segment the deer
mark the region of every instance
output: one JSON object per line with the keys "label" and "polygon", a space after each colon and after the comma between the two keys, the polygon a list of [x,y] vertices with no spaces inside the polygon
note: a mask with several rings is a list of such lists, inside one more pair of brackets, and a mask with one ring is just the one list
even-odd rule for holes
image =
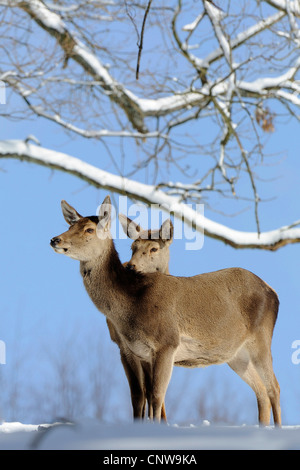
{"label": "deer", "polygon": [[163,222],[160,229],[154,230],[149,229],[145,230],[124,214],[119,214],[119,220],[126,235],[134,241],[131,246],[132,254],[130,261],[123,264],[129,269],[134,269],[146,273],[158,271],[169,275],[169,263],[170,253],[169,248],[173,240],[173,225],[171,219],[168,219]]}
{"label": "deer", "polygon": [[65,220],[70,226],[67,231],[51,239],[50,244],[54,251],[79,261],[81,274],[86,291],[97,309],[112,323],[128,352],[127,364],[131,369],[129,381],[134,419],[142,418],[145,400],[145,389],[150,410],[149,418],[160,423],[162,407],[174,366],[193,368],[226,363],[252,388],[256,396],[259,425],[269,425],[272,411],[275,426],[281,426],[280,388],[274,372],[271,345],[279,308],[279,300],[275,291],[259,277],[246,269],[234,267],[188,277],[174,276],[160,272],[144,273],[126,268],[121,262],[110,232],[111,212],[111,201],[109,195],[104,199],[97,216],[82,216],[65,201],[60,202]]}
{"label": "deer", "polygon": [[[128,217],[123,214],[119,214],[119,219],[123,229],[129,238],[134,240],[131,246],[132,254],[130,261],[122,264],[128,269],[133,269],[140,272],[149,273],[157,271],[169,274],[169,247],[173,240],[173,225],[170,219],[164,221],[159,230],[144,230],[137,224]],[[127,350],[126,345],[122,344],[122,339],[118,334],[112,322],[107,318],[106,320],[110,335],[112,341],[119,345],[121,360],[126,375],[130,385],[132,371],[131,367],[128,367],[127,359],[129,354]],[[148,390],[145,388],[144,395],[145,399],[142,415],[144,419],[146,408],[146,397],[149,396]],[[163,402],[161,412],[161,419],[166,422],[167,418],[165,409],[165,405]],[[150,382],[143,378],[144,387]],[[150,412],[150,407],[148,407],[148,416]]]}

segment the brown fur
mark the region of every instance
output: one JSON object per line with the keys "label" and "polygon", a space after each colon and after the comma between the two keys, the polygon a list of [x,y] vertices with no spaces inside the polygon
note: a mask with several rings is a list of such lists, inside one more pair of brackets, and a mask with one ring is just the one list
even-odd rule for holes
{"label": "brown fur", "polygon": [[[276,293],[263,281],[251,272],[238,268],[231,268],[187,278],[168,275],[159,272],[144,274],[128,271],[121,263],[109,234],[110,215],[103,209],[104,215],[98,217],[102,227],[97,237],[95,223],[93,235],[85,231],[92,222],[86,218],[73,219],[69,230],[50,242],[56,251],[80,260],[80,268],[87,292],[98,309],[105,314],[113,325],[125,348],[125,359],[129,368],[126,372],[130,384],[134,416],[143,417],[146,392],[150,410],[150,416],[157,420],[161,419],[161,409],[172,372],[173,365],[188,367],[203,367],[208,365],[226,363],[252,387],[257,397],[260,424],[269,424],[271,406],[275,424],[280,425],[279,386],[273,371],[271,352],[271,341],[279,304]],[[102,206],[109,207],[110,201],[107,197]],[[63,201],[63,212],[66,206],[71,213],[72,208]]]}
{"label": "brown fur", "polygon": [[173,240],[173,226],[171,220],[167,219],[162,225],[159,230],[144,230],[133,221],[121,213],[119,217],[121,223],[124,231],[128,237],[134,240],[131,247],[132,251],[132,256],[130,261],[125,265],[129,268],[146,273],[149,273],[157,271],[164,273],[169,273],[169,256],[170,258],[169,247]]}
{"label": "brown fur", "polygon": [[[129,237],[134,240],[131,247],[132,251],[132,259],[122,265],[128,269],[133,269],[139,272],[158,272],[169,273],[169,247],[173,239],[173,226],[170,218],[164,222],[159,230],[143,230],[140,226],[124,215],[120,213],[119,218],[124,231]],[[119,346],[122,361],[127,378],[130,375],[131,367],[127,365],[126,354],[127,347],[122,343],[122,339],[115,329],[111,321],[107,318],[107,323],[111,339]],[[144,391],[145,403],[143,409],[143,418],[146,410],[146,399],[149,395],[147,388],[149,381],[146,376],[145,365],[141,364],[141,368],[144,376],[140,379],[144,385]],[[161,412],[161,419],[167,421],[165,405],[163,402]],[[148,412],[150,412],[150,408],[148,405]]]}

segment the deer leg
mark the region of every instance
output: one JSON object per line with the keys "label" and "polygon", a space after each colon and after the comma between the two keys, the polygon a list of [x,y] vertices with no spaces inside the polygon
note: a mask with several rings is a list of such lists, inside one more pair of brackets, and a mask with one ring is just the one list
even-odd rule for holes
{"label": "deer leg", "polygon": [[260,347],[254,348],[250,352],[252,361],[266,388],[267,392],[271,405],[273,414],[274,424],[277,426],[281,426],[281,419],[280,396],[280,388],[278,382],[274,373],[273,368],[271,350],[265,342],[259,342]]}
{"label": "deer leg", "polygon": [[153,419],[159,422],[161,421],[162,413],[162,409],[167,388],[172,374],[174,357],[175,349],[172,347],[166,347],[156,352],[155,357],[153,371],[152,389],[151,398],[151,405],[153,408]]}
{"label": "deer leg", "polygon": [[147,362],[142,362],[142,366],[143,370],[145,387],[146,400],[148,404],[148,418],[153,421],[153,411],[151,399],[152,381],[152,364]]}
{"label": "deer leg", "polygon": [[167,419],[165,407],[165,403],[163,402],[161,410],[161,420],[167,422]]}
{"label": "deer leg", "polygon": [[[146,390],[146,394],[148,405],[148,417],[151,421],[153,418],[153,410],[151,393],[152,389],[152,368],[150,363],[143,362],[143,368],[145,380]],[[161,412],[161,420],[166,421],[167,421],[165,406],[163,402]]]}
{"label": "deer leg", "polygon": [[257,399],[258,411],[258,417],[260,425],[268,425],[270,421],[270,417],[271,405],[266,388],[264,384],[250,359],[248,352],[242,350],[235,358],[228,363],[229,366],[251,387],[255,393]]}
{"label": "deer leg", "polygon": [[133,410],[133,415],[134,419],[142,419],[145,417],[146,399],[145,387],[143,370],[140,361],[128,354],[128,351],[125,355],[124,351],[121,351],[121,359],[124,369],[129,385],[130,389],[132,406]]}
{"label": "deer leg", "polygon": [[113,323],[108,319],[106,319],[111,339],[119,346],[120,350],[121,361],[129,384],[131,395],[131,399],[133,410],[134,418],[144,418],[145,414],[146,403],[145,390],[145,386],[143,378],[143,372],[138,360],[132,356],[132,354],[128,348],[123,344],[121,339]]}

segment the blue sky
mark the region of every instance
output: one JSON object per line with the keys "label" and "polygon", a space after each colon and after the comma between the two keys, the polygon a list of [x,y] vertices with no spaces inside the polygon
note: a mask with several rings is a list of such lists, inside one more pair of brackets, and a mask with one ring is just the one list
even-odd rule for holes
{"label": "blue sky", "polygon": [[[2,272],[0,290],[1,296],[0,339],[6,343],[6,365],[0,365],[2,377],[13,378],[16,358],[21,362],[20,370],[32,370],[29,374],[23,372],[26,384],[38,381],[47,373],[47,367],[37,368],[37,362],[43,363],[43,350],[54,348],[78,326],[80,333],[84,336],[83,328],[97,332],[105,343],[109,355],[113,355],[118,362],[118,352],[109,342],[104,316],[97,312],[85,292],[79,273],[79,266],[77,262],[55,254],[49,246],[49,239],[67,229],[61,212],[60,199],[65,199],[83,214],[91,215],[106,196],[106,192],[90,187],[75,177],[31,164],[10,160],[1,160],[0,177],[2,222],[0,230],[1,242],[0,251]],[[280,309],[273,340],[274,368],[281,387],[283,423],[290,424],[299,423],[300,366],[292,363],[292,342],[300,338],[299,317],[299,245],[290,245],[274,253],[257,250],[236,250],[217,241],[205,237],[203,249],[196,251],[185,251],[185,240],[175,240],[171,247],[170,273],[181,275],[191,275],[232,266],[241,266],[254,272],[271,285],[278,293],[280,300]],[[262,204],[260,212],[263,229],[272,229],[299,219],[299,166],[297,129],[289,125],[278,130],[271,138],[273,148],[279,145],[288,151],[287,157],[276,169],[279,178],[267,184],[267,191],[277,196],[275,200]],[[256,423],[256,406],[254,394],[227,366],[220,366],[215,373],[218,388],[229,383],[251,411],[250,423]],[[34,126],[34,133],[45,147],[49,147],[80,156],[82,149],[77,143],[56,134],[49,124],[40,120]],[[208,376],[206,371],[194,370],[181,372],[175,368],[171,383],[173,388],[180,387],[182,380],[188,380],[196,390]],[[1,138],[24,138],[33,127],[32,122],[13,125],[1,119]],[[244,230],[253,229],[253,221],[248,212],[238,217],[227,220],[228,225]],[[116,240],[116,246],[123,262],[130,257],[130,240]],[[124,391],[120,395],[119,400],[130,400]],[[24,412],[24,419],[30,422],[30,414]],[[118,203],[118,196],[112,195],[113,201]],[[216,213],[215,220],[225,220]],[[85,143],[85,149],[90,151],[89,145]],[[101,368],[102,358],[98,360]],[[2,417],[6,417],[2,408]]]}
{"label": "blue sky", "polygon": [[[45,351],[60,354],[62,344],[68,345],[74,333],[81,349],[78,353],[82,368],[88,355],[88,338],[99,337],[103,343],[102,354],[89,360],[99,363],[99,370],[112,362],[117,369],[120,382],[113,384],[118,406],[114,419],[130,419],[130,412],[122,414],[122,406],[125,400],[130,410],[126,380],[120,365],[118,349],[110,342],[104,316],[95,309],[85,292],[79,273],[79,264],[69,258],[55,254],[49,245],[50,239],[68,228],[60,210],[60,200],[65,199],[85,216],[93,214],[108,192],[90,187],[76,177],[20,161],[0,160],[0,193],[1,197],[0,252],[1,267],[0,300],[0,340],[6,343],[6,365],[0,365],[0,418],[30,422],[32,417],[27,402],[31,400],[30,390],[51,381],[53,371],[45,359]],[[283,424],[300,424],[300,366],[292,363],[292,343],[300,338],[300,305],[299,272],[300,244],[290,245],[272,253],[261,250],[237,250],[206,237],[200,251],[185,251],[185,240],[175,240],[171,246],[170,273],[176,275],[187,276],[233,266],[239,266],[253,271],[277,291],[280,301],[279,317],[275,329],[272,347],[275,372],[281,387],[281,397]],[[300,185],[299,124],[288,121],[275,121],[275,132],[268,137],[267,152],[280,155],[276,160],[277,164],[266,164],[260,174],[269,181],[259,183],[259,193],[270,202],[261,203],[259,210],[262,231],[271,230],[300,219]],[[187,370],[175,368],[169,390],[174,395],[186,385],[187,390],[182,400],[182,409],[170,417],[171,421],[188,419],[195,424],[192,414],[185,415],[185,404],[195,399],[200,387],[210,384],[210,369],[214,377],[213,386],[220,390],[228,387],[234,406],[237,396],[245,410],[245,421],[249,424],[256,424],[256,400],[253,392],[225,365],[205,370]],[[115,171],[101,144],[67,136],[50,122],[41,119],[13,122],[0,117],[0,139],[24,139],[30,134],[34,134],[44,147],[65,152],[88,161],[108,171]],[[217,212],[205,211],[205,215],[232,228],[248,231],[255,230],[253,212],[249,210],[235,217],[224,217]],[[18,416],[14,416],[7,406],[7,395],[13,392],[15,383],[20,404]],[[116,239],[116,246],[122,261],[130,258],[130,240]],[[238,209],[236,203],[219,199],[216,210],[232,213]],[[113,203],[118,211],[119,196],[111,194]],[[42,418],[46,421],[55,418],[45,412]],[[118,158],[115,142],[111,141],[114,155]],[[176,179],[177,175],[171,174],[169,179]],[[9,109],[9,99],[5,106]],[[41,388],[42,397],[45,390]]]}

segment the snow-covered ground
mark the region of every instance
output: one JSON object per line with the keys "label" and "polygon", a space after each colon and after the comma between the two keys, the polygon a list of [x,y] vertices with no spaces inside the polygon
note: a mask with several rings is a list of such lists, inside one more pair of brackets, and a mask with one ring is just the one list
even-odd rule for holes
{"label": "snow-covered ground", "polygon": [[280,430],[270,427],[262,429],[256,426],[215,426],[205,422],[199,426],[188,426],[162,425],[147,423],[117,424],[106,424],[93,420],[83,420],[79,423],[57,423],[53,425],[32,425],[17,423],[0,423],[0,450],[28,450],[32,449],[45,450],[155,450],[219,450],[223,449],[246,450],[300,450],[300,426],[283,426]]}

